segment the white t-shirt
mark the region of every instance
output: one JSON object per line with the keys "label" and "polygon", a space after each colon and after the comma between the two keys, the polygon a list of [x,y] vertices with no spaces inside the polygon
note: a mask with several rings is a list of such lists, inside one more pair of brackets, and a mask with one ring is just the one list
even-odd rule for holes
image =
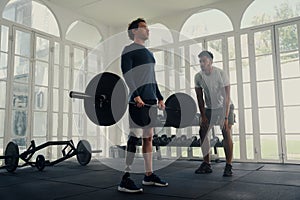
{"label": "white t-shirt", "polygon": [[222,108],[224,105],[223,101],[224,101],[223,93],[224,95],[225,93],[225,86],[226,86],[230,85],[228,76],[227,75],[224,71],[218,68],[213,66],[213,68],[211,74],[207,75],[203,72],[201,71],[196,74],[194,78],[195,86],[197,88],[203,88],[204,92],[205,99],[205,103],[207,108],[212,109]]}

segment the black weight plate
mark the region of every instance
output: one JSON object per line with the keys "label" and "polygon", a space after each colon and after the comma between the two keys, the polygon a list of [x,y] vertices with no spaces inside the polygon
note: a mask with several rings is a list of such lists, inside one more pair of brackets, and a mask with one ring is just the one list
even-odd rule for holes
{"label": "black weight plate", "polygon": [[171,126],[177,128],[184,128],[188,126],[192,125],[194,119],[197,111],[196,103],[192,97],[184,93],[175,93],[168,97],[168,98],[165,103],[166,107],[166,116],[167,114],[165,126]]}
{"label": "black weight plate", "polygon": [[38,155],[36,159],[36,166],[39,171],[42,171],[45,167],[45,161],[46,163],[45,158],[43,155]]}
{"label": "black weight plate", "polygon": [[19,158],[19,150],[18,145],[13,142],[9,142],[6,148],[5,153],[5,166],[7,171],[10,172],[14,172],[18,166]]}
{"label": "black weight plate", "polygon": [[80,165],[84,166],[88,164],[90,162],[91,158],[91,147],[89,142],[85,140],[80,140],[77,145],[77,155],[76,153],[77,161],[78,161]]}
{"label": "black weight plate", "polygon": [[[97,75],[89,82],[86,89],[85,94],[96,98],[86,99],[84,101],[84,105],[86,113],[90,120],[97,125],[109,126],[114,124],[118,122],[123,116],[127,108],[127,103],[128,93],[127,88],[124,82],[118,75],[109,72],[105,72]],[[101,103],[99,98],[104,95],[108,99]]]}

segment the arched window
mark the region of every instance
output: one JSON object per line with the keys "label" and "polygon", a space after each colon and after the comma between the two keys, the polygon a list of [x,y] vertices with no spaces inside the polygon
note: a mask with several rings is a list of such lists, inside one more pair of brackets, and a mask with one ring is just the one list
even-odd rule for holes
{"label": "arched window", "polygon": [[233,30],[233,27],[231,21],[227,15],[223,12],[219,10],[215,9],[211,9],[209,10],[201,11],[192,15],[192,16],[187,19],[182,28],[180,34],[180,36],[179,41],[196,38],[204,36],[216,34]]}
{"label": "arched window", "polygon": [[69,27],[66,34],[66,39],[92,48],[94,47],[101,42],[102,38],[102,36],[101,35],[96,27],[87,23],[80,21],[76,20],[78,21],[73,22]]}
{"label": "arched window", "polygon": [[246,10],[244,13],[241,23],[241,28],[245,28],[264,24],[279,21],[288,19],[300,16],[300,0],[255,0]]}
{"label": "arched window", "polygon": [[161,46],[167,44],[173,43],[173,38],[171,33],[169,29],[164,25],[160,23],[155,23],[157,24],[149,25],[150,36],[149,37],[149,45],[147,46],[153,47],[157,46]]}
{"label": "arched window", "polygon": [[53,14],[46,6],[34,1],[30,0],[12,0],[7,3],[7,4],[2,14],[2,17],[6,19],[26,26],[45,32],[53,35],[59,37],[60,35],[59,27],[57,22],[56,19]]}

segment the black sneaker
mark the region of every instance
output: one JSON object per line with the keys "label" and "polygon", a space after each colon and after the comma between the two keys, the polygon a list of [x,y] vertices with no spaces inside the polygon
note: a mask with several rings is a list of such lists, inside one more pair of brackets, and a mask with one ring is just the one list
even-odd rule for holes
{"label": "black sneaker", "polygon": [[224,177],[228,177],[232,176],[233,172],[232,171],[232,165],[230,164],[226,164],[223,175]]}
{"label": "black sneaker", "polygon": [[132,193],[136,193],[143,192],[143,189],[142,188],[138,188],[135,184],[134,181],[129,178],[129,176],[130,176],[128,172],[127,171],[123,177],[121,182],[119,186],[118,187],[118,191],[123,192]]}
{"label": "black sneaker", "polygon": [[212,173],[212,170],[211,165],[205,162],[202,162],[202,163],[198,169],[196,170],[195,171],[196,174],[203,174]]}
{"label": "black sneaker", "polygon": [[144,179],[142,182],[143,185],[148,185],[146,186],[152,185],[157,186],[164,187],[168,186],[168,183],[162,180],[156,175],[153,172],[150,176],[146,176],[145,174]]}

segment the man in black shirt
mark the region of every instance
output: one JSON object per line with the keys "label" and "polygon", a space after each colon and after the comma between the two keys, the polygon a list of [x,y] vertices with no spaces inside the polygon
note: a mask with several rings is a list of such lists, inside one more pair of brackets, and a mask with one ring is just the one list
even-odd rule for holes
{"label": "man in black shirt", "polygon": [[[139,18],[128,25],[128,35],[131,40],[133,40],[133,43],[125,47],[122,53],[121,64],[122,72],[125,80],[129,88],[130,94],[129,115],[130,113],[129,125],[131,130],[127,144],[127,150],[126,159],[127,169],[129,169],[132,163],[136,149],[137,137],[139,131],[142,131],[142,150],[144,159],[145,171],[144,181],[142,181],[143,185],[167,186],[168,184],[153,173],[152,166],[152,143],[153,129],[157,113],[156,104],[159,109],[164,109],[165,105],[163,101],[163,98],[157,85],[154,68],[155,62],[153,55],[144,45],[149,36],[149,30],[145,20]],[[126,172],[118,188],[119,191],[126,192],[142,192],[143,188],[138,188],[129,177],[129,172]],[[148,106],[153,104],[153,107]]]}

